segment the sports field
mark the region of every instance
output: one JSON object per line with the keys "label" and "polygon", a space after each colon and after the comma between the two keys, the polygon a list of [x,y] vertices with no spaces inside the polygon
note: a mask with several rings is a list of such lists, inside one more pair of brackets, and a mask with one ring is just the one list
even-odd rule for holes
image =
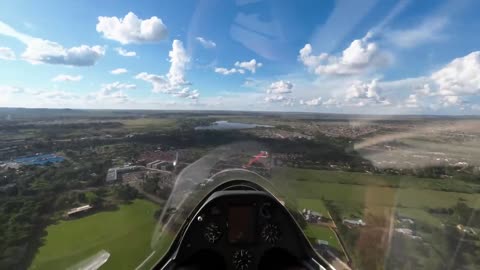
{"label": "sports field", "polygon": [[119,210],[96,213],[82,218],[60,222],[47,228],[47,234],[44,238],[44,245],[39,248],[30,269],[66,269],[104,250],[111,254],[108,260],[100,269],[134,269],[151,253],[150,245],[155,225],[154,214],[158,206],[146,200],[135,200],[131,204],[119,206]]}

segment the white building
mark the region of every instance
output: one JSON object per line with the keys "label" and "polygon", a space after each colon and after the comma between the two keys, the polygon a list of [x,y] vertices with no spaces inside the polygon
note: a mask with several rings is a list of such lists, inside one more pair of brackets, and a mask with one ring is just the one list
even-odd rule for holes
{"label": "white building", "polygon": [[343,224],[351,226],[366,226],[366,223],[361,219],[356,220],[350,219],[344,219],[343,222]]}

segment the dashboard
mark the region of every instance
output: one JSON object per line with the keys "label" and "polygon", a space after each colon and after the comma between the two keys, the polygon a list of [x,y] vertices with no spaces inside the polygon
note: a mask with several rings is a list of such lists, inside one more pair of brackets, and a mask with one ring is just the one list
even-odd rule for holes
{"label": "dashboard", "polygon": [[312,257],[314,253],[302,232],[287,210],[277,199],[267,192],[255,190],[223,190],[212,193],[190,219],[178,241],[169,263],[164,269],[226,269],[239,270],[262,269],[330,269],[323,267],[321,263],[312,263]]}

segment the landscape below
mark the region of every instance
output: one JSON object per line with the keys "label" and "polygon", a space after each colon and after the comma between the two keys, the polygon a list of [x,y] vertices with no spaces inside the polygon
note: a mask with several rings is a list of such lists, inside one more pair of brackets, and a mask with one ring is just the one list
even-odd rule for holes
{"label": "landscape below", "polygon": [[152,243],[163,208],[178,174],[184,168],[216,147],[237,142],[255,142],[263,147],[257,150],[263,156],[252,161],[250,156],[237,156],[216,165],[212,173],[231,166],[240,168],[245,166],[271,180],[297,207],[304,221],[300,224],[318,252],[335,264],[340,260],[356,269],[474,269],[480,266],[480,119],[461,117],[383,117],[336,115],[221,112],[97,111],[0,109],[0,178],[0,269],[63,269],[80,264],[99,254],[107,259],[100,269],[134,269],[152,255],[145,268],[162,255],[171,237],[152,250]]}

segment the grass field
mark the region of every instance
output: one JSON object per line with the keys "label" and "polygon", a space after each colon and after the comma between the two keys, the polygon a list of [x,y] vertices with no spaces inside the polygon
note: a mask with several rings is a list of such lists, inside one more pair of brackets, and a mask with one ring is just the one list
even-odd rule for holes
{"label": "grass field", "polygon": [[324,204],[322,200],[318,199],[309,199],[299,198],[298,200],[297,198],[298,207],[301,209],[307,209],[315,211],[320,213],[324,216],[326,216],[328,217],[327,213],[328,211]]}
{"label": "grass field", "polygon": [[[325,207],[321,199],[331,200],[340,206],[343,215],[347,217],[354,216],[362,216],[366,213],[370,214],[381,213],[386,209],[394,208],[401,214],[432,225],[440,226],[440,220],[427,212],[428,208],[446,208],[451,207],[461,200],[474,208],[480,208],[480,194],[457,192],[448,192],[439,190],[443,184],[447,186],[454,185],[450,182],[438,179],[429,179],[400,176],[376,175],[362,173],[285,168],[276,168],[272,174],[273,181],[278,181],[288,188],[290,194],[296,198],[300,208],[307,207],[322,212]],[[470,185],[459,181],[456,185]],[[398,187],[388,187],[392,184],[398,185]]]}
{"label": "grass field", "polygon": [[339,242],[335,235],[335,234],[330,228],[316,225],[308,225],[308,226],[305,231],[304,231],[308,238],[313,238],[328,241],[329,245],[330,246],[336,249],[340,252],[342,252],[341,244]]}
{"label": "grass field", "polygon": [[176,123],[177,123],[175,119],[163,118],[141,118],[139,119],[124,120],[120,122],[124,124],[124,128],[129,130],[136,131],[141,131],[145,130],[152,131],[165,130],[170,129],[175,127]]}
{"label": "grass field", "polygon": [[100,269],[134,269],[139,264],[151,253],[150,246],[151,239],[155,225],[154,214],[158,206],[146,200],[135,200],[131,204],[119,206],[119,209],[115,211],[101,212],[85,217],[74,220],[62,221],[47,228],[47,235],[44,239],[44,244],[38,251],[30,269],[65,269],[103,250],[110,252],[110,259]]}

